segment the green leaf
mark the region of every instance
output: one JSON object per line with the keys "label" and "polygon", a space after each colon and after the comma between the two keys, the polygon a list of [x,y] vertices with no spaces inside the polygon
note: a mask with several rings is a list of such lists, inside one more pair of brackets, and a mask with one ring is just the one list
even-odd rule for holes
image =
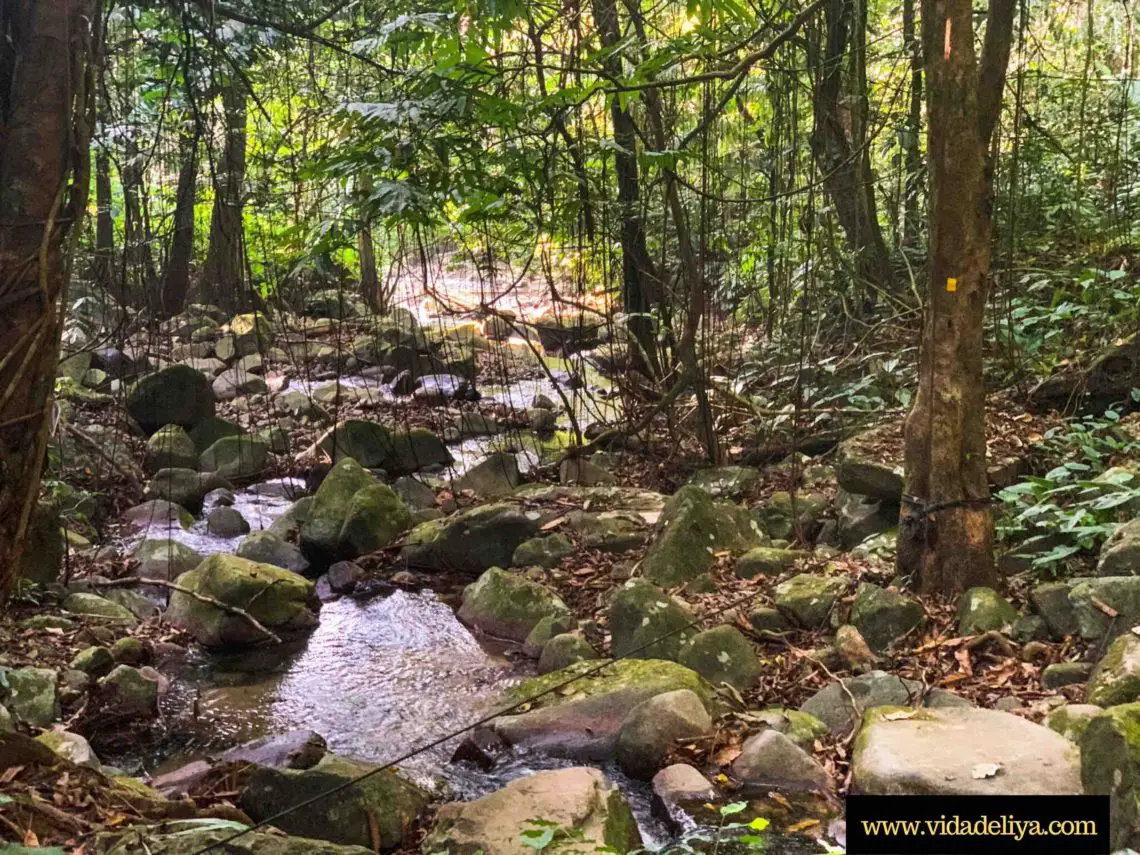
{"label": "green leaf", "polygon": [[734,802],[726,805],[720,808],[720,814],[723,816],[729,816],[743,812],[748,806],[748,802]]}

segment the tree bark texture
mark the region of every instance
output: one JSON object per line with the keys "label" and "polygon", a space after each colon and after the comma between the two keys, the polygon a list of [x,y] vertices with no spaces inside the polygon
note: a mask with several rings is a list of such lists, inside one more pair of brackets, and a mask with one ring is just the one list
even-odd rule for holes
{"label": "tree bark texture", "polygon": [[822,25],[809,41],[809,65],[814,74],[813,107],[815,122],[811,136],[811,147],[822,177],[822,181],[855,260],[855,274],[859,281],[890,289],[895,279],[888,249],[879,222],[866,128],[867,104],[865,65],[865,41],[866,13],[865,0],[831,0],[825,7]]}
{"label": "tree bark texture", "polygon": [[918,392],[905,426],[905,493],[901,512],[897,560],[899,572],[922,592],[956,593],[977,585],[992,586],[998,581],[993,554],[993,526],[986,469],[985,400],[983,377],[983,320],[988,293],[992,223],[991,143],[999,114],[1012,30],[1012,0],[991,0],[985,41],[980,62],[975,52],[971,0],[924,0],[922,10],[928,117],[928,157],[931,173],[930,256]]}
{"label": "tree bark texture", "polygon": [[37,502],[48,434],[61,327],[61,302],[66,290],[71,246],[84,214],[89,181],[90,100],[93,9],[92,0],[4,0],[0,7],[0,303],[5,321],[0,325],[0,601],[12,587],[24,547],[28,522]]}
{"label": "tree bark texture", "polygon": [[222,95],[224,118],[224,142],[220,158],[215,166],[214,183],[214,201],[207,254],[202,278],[201,295],[203,302],[215,304],[232,312],[247,301],[242,293],[244,280],[243,214],[246,147],[247,94],[243,80],[232,80],[224,89]]}

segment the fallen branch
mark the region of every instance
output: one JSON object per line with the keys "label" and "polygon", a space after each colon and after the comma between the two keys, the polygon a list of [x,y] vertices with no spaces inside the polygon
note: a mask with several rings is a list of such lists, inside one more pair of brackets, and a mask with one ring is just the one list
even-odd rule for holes
{"label": "fallen branch", "polygon": [[137,585],[154,585],[183,593],[201,602],[215,607],[244,619],[253,627],[275,643],[282,643],[281,638],[270,630],[245,610],[222,602],[215,598],[204,595],[172,582],[164,580],[140,577],[132,577],[117,580],[99,581],[91,581],[90,584],[95,587],[110,588],[129,587]]}

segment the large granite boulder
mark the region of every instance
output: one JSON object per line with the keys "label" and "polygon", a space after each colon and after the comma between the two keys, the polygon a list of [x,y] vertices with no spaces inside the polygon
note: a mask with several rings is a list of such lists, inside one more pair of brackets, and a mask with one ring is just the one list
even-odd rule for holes
{"label": "large granite boulder", "polygon": [[585,661],[526,681],[508,690],[507,701],[521,701],[575,678],[573,693],[553,692],[536,700],[526,712],[500,717],[491,724],[491,729],[508,743],[579,761],[601,761],[613,757],[620,730],[633,708],[656,695],[683,689],[693,691],[711,714],[718,709],[713,688],[696,673],[675,663],[661,660],[627,660],[617,661],[595,673],[602,661]]}
{"label": "large granite boulder", "polygon": [[[335,798],[322,799],[275,819],[274,825],[289,834],[320,839],[340,844],[371,847],[376,843],[383,849],[397,848],[410,839],[410,829],[429,804],[429,794],[400,775],[397,771],[389,769],[375,774],[353,787],[340,792]],[[308,769],[261,767],[254,771],[240,797],[239,806],[256,821],[278,816],[280,812],[374,770],[374,766],[327,753],[316,765]]]}
{"label": "large granite boulder", "polygon": [[1116,706],[1094,715],[1087,721],[1079,738],[1080,754],[1080,781],[1086,795],[1110,796],[1110,832],[1113,851],[1140,846],[1140,703],[1129,703]]}
{"label": "large granite boulder", "polygon": [[316,612],[319,607],[313,584],[296,573],[266,564],[259,564],[236,556],[218,553],[209,557],[195,569],[177,578],[176,583],[190,592],[173,591],[166,616],[170,623],[187,631],[202,645],[209,647],[252,644],[267,641],[266,635],[244,616],[192,596],[197,594],[243,611],[257,620],[265,628],[281,637],[303,633],[315,627],[317,622]]}
{"label": "large granite boulder", "polygon": [[899,593],[885,589],[870,583],[860,583],[851,610],[851,623],[856,627],[872,649],[881,651],[886,649],[891,643],[919,626],[924,618],[924,612],[920,603]]}
{"label": "large granite boulder", "polygon": [[1096,570],[1097,576],[1140,576],[1140,517],[1120,526],[1116,530],[1103,544],[1100,551]]}
{"label": "large granite boulder", "polygon": [[1113,641],[1089,678],[1086,691],[1087,703],[1107,707],[1140,701],[1140,638],[1130,632],[1121,635]]}
{"label": "large granite boulder", "polygon": [[214,489],[223,488],[232,489],[232,484],[218,473],[201,473],[188,469],[169,468],[157,471],[146,487],[144,498],[148,500],[161,499],[184,508],[193,513],[201,510],[205,495]]}
{"label": "large granite boulder", "polygon": [[600,770],[580,767],[538,772],[511,782],[501,789],[474,801],[447,804],[440,808],[433,827],[422,845],[423,853],[446,853],[450,855],[531,855],[537,848],[531,844],[552,829],[556,829],[575,843],[567,848],[618,853],[626,853],[638,847],[641,840],[631,809],[619,790],[608,781]]}
{"label": "large granite boulder", "polygon": [[206,449],[199,458],[199,468],[205,472],[212,472],[225,479],[239,479],[250,478],[262,472],[266,465],[270,448],[268,443],[263,439],[249,435],[240,435],[220,438]]}
{"label": "large granite boulder", "polygon": [[176,364],[143,378],[131,388],[127,395],[126,406],[129,413],[148,435],[169,424],[190,428],[203,419],[214,416],[215,402],[210,382],[202,373],[189,366]]}
{"label": "large granite boulder", "polygon": [[411,525],[412,519],[404,503],[391,488],[378,482],[374,476],[351,457],[343,457],[335,464],[321,483],[300,529],[300,546],[305,555],[314,562],[328,564],[340,559],[349,559],[384,548],[401,532]]}
{"label": "large granite boulder", "polygon": [[609,611],[609,626],[611,634],[611,651],[615,657],[630,658],[677,660],[683,642],[695,633],[695,616],[669,595],[644,579],[635,579],[625,583],[613,598]]}
{"label": "large granite boulder", "polygon": [[869,795],[1072,795],[1082,793],[1080,757],[1070,741],[1049,729],[1005,712],[972,708],[941,709],[894,707],[879,707],[865,713],[852,758],[852,790]]}
{"label": "large granite boulder", "polygon": [[150,475],[162,469],[172,468],[193,469],[197,468],[199,455],[189,434],[180,425],[166,425],[151,435],[147,442],[143,469]]}
{"label": "large granite boulder", "polygon": [[755,546],[765,545],[766,539],[756,519],[743,507],[730,503],[716,503],[707,493],[697,487],[684,486],[666,502],[661,515],[658,532],[641,564],[645,577],[659,585],[672,586],[691,580],[706,570],[712,562],[714,554],[721,551],[743,552]]}
{"label": "large granite boulder", "polygon": [[425,570],[456,572],[477,575],[492,567],[510,566],[517,546],[538,534],[542,519],[541,513],[508,503],[497,503],[473,508],[447,517],[418,524],[407,536],[400,556],[411,566]]}
{"label": "large granite boulder", "polygon": [[553,590],[518,573],[513,573],[493,566],[481,575],[478,580],[467,587],[457,616],[466,624],[494,637],[523,642],[539,622],[545,618],[569,618],[571,614],[569,609]]}
{"label": "large granite boulder", "polygon": [[685,641],[680,648],[678,660],[681,664],[695,671],[716,687],[724,682],[740,691],[751,689],[759,680],[762,673],[760,662],[752,645],[737,628],[726,624],[700,632]]}

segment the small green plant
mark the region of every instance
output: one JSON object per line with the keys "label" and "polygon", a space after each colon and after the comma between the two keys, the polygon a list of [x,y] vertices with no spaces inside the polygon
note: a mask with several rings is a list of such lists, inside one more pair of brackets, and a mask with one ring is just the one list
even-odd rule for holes
{"label": "small green plant", "polygon": [[1000,492],[997,497],[1006,505],[997,526],[998,537],[1007,542],[1017,544],[1017,555],[1032,556],[1033,567],[1055,574],[1066,560],[1078,554],[1094,552],[1125,517],[1134,515],[1140,508],[1140,468],[1134,470],[1112,464],[1140,451],[1140,442],[1118,427],[1119,413],[1109,409],[1102,418],[1087,418],[1072,422],[1067,428],[1050,430],[1040,445],[1049,458],[1061,461],[1043,476],[1033,476]]}

